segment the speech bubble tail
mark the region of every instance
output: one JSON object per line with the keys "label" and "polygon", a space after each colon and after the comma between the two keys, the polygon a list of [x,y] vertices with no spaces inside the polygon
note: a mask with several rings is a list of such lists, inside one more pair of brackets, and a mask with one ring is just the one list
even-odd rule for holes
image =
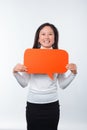
{"label": "speech bubble tail", "polygon": [[51,79],[53,80],[54,78],[52,73],[48,74]]}

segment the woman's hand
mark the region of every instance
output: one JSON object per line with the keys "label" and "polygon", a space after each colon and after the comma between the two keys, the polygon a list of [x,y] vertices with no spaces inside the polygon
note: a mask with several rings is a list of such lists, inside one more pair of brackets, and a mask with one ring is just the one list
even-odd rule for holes
{"label": "woman's hand", "polygon": [[27,72],[27,67],[21,64],[17,64],[13,69],[13,73],[20,72]]}
{"label": "woman's hand", "polygon": [[77,68],[76,64],[72,63],[68,64],[67,64],[66,68],[72,72],[72,73],[77,74]]}

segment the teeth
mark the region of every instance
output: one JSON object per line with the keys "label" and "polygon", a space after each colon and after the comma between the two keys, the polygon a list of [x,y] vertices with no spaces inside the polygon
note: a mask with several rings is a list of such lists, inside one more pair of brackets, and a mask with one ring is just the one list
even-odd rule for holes
{"label": "teeth", "polygon": [[44,42],[48,44],[49,42],[50,41],[46,41]]}

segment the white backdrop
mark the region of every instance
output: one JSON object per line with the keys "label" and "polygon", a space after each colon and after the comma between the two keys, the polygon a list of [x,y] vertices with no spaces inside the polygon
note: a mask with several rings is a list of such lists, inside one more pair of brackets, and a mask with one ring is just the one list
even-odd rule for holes
{"label": "white backdrop", "polygon": [[86,125],[87,121],[87,81],[86,77],[87,69],[87,59],[86,61],[87,53],[87,35],[87,1],[85,0],[30,0],[0,0],[0,129],[6,129],[10,130],[15,129],[26,129],[25,108],[26,106],[27,88],[22,89],[13,76],[12,71],[13,68],[16,63],[23,63],[23,58],[24,50],[27,48],[32,47],[34,39],[35,31],[41,24],[45,22],[49,22],[53,24],[58,28],[59,32],[59,47],[68,51],[69,55],[69,61],[77,64],[78,68],[78,73],[75,79],[69,86],[69,87],[64,90],[59,89],[59,94],[61,114],[59,126],[60,130],[76,130],[78,129],[85,130],[87,129]]}

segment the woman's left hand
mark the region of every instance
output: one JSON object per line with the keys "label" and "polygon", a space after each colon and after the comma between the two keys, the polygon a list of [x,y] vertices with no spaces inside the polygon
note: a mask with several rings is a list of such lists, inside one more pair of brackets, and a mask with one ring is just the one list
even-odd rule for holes
{"label": "woman's left hand", "polygon": [[66,68],[72,72],[72,73],[77,74],[77,68],[76,64],[72,63],[68,64],[67,64]]}

